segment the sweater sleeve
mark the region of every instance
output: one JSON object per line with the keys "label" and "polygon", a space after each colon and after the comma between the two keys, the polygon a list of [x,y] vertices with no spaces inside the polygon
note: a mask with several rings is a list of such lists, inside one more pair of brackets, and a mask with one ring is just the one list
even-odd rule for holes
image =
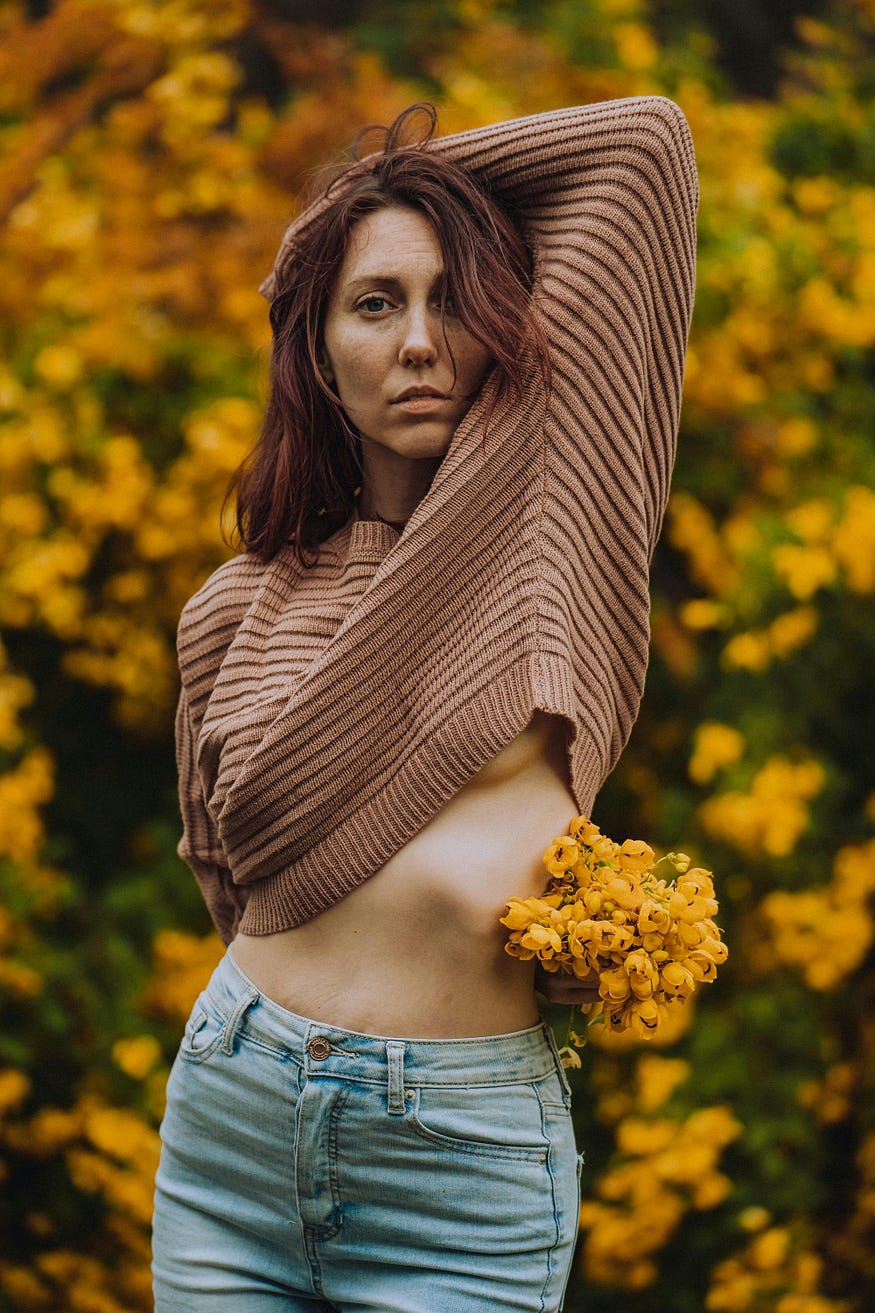
{"label": "sweater sleeve", "polygon": [[652,556],[667,501],[679,419],[684,357],[693,303],[695,272],[695,226],[698,186],[691,134],[682,110],[666,97],[639,97],[552,111],[438,139],[433,146],[476,175],[499,202],[504,201],[522,220],[535,255],[535,299],[550,343],[553,381],[547,425],[554,451],[546,456],[561,480],[563,463],[593,456],[593,432],[602,436],[614,471],[595,469],[596,477],[637,489],[648,553]]}
{"label": "sweater sleeve", "polygon": [[224,943],[229,944],[233,938],[246,903],[246,891],[235,884],[214,823],[206,807],[194,752],[194,737],[187,695],[184,687],[180,693],[175,722],[175,743],[183,833],[177,848],[178,853],[193,872],[217,930]]}

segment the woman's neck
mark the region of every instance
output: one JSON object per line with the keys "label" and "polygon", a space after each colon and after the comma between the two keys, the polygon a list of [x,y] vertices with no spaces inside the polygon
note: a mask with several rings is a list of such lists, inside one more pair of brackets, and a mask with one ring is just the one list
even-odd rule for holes
{"label": "woman's neck", "polygon": [[416,459],[404,458],[393,452],[374,443],[362,443],[362,486],[357,500],[360,518],[379,520],[399,529],[403,528],[429,489],[442,458]]}

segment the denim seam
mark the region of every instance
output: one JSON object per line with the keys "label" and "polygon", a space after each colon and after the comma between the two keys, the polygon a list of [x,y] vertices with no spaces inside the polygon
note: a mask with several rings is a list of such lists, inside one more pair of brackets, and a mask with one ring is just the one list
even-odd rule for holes
{"label": "denim seam", "polygon": [[539,1101],[541,1116],[542,1133],[547,1144],[546,1164],[550,1185],[553,1210],[554,1232],[554,1240],[547,1253],[547,1271],[540,1298],[540,1308],[539,1313],[543,1313],[546,1308],[546,1298],[554,1270],[554,1258],[561,1239],[558,1210],[557,1185],[555,1177],[553,1160],[555,1153],[555,1146],[548,1135],[544,1104],[541,1098],[540,1091],[536,1089],[536,1093]]}
{"label": "denim seam", "polygon": [[209,1020],[209,1014],[201,1007],[197,1012],[193,1012],[182,1039],[179,1051],[180,1057],[183,1062],[196,1066],[201,1064],[214,1054],[221,1044],[224,1036],[225,1024],[223,1019],[219,1030],[212,1040],[202,1049],[197,1049],[193,1047],[186,1047],[186,1041],[190,1043],[200,1032]]}
{"label": "denim seam", "polygon": [[568,1291],[579,1229],[579,1221],[582,1196],[582,1184],[581,1180],[584,1154],[577,1154],[576,1168],[577,1188],[577,1200],[574,1227],[574,1236],[572,1242],[572,1250],[558,1308],[561,1313],[564,1308],[565,1300]]}
{"label": "denim seam", "polygon": [[[536,1085],[554,1074],[552,1067],[548,1072],[533,1079],[523,1079],[475,1082],[463,1078],[443,1081],[424,1080],[406,1070],[405,1085],[409,1088],[443,1090],[461,1089],[470,1090],[479,1089],[494,1090]],[[377,1075],[373,1078],[344,1072],[336,1072],[331,1069],[329,1059],[317,1069],[311,1069],[311,1074],[331,1076],[354,1085],[361,1085],[373,1088],[386,1088],[386,1075]],[[251,1029],[245,1028],[237,1033],[240,1038],[247,1039],[297,1066],[304,1065],[292,1051],[286,1048],[274,1048],[252,1033]],[[567,1110],[567,1105],[563,1103],[549,1104],[560,1110]],[[331,1058],[336,1054],[332,1049]]]}
{"label": "denim seam", "polygon": [[423,1126],[417,1119],[413,1118],[411,1124],[413,1132],[423,1140],[449,1152],[480,1158],[490,1158],[494,1160],[513,1161],[536,1165],[545,1164],[548,1156],[546,1151],[532,1147],[515,1149],[509,1146],[483,1144],[482,1148],[472,1142],[461,1141],[439,1135]]}
{"label": "denim seam", "polygon": [[333,1238],[340,1230],[342,1223],[342,1204],[339,1175],[337,1168],[338,1122],[350,1094],[349,1088],[343,1086],[329,1113],[329,1127],[327,1153],[329,1171],[328,1176],[331,1193],[332,1212],[334,1219],[330,1224],[309,1226],[305,1229],[313,1235],[314,1241],[323,1241]]}
{"label": "denim seam", "polygon": [[513,1161],[536,1165],[545,1163],[547,1159],[547,1148],[542,1146],[514,1146],[507,1144],[467,1141],[448,1136],[429,1128],[418,1118],[419,1102],[417,1097],[408,1114],[406,1119],[415,1135],[429,1143],[445,1151],[480,1158],[489,1158],[493,1160]]}
{"label": "denim seam", "polygon": [[480,1081],[469,1080],[462,1075],[457,1079],[443,1081],[420,1077],[415,1070],[411,1073],[408,1066],[407,1083],[420,1089],[478,1089],[499,1090],[505,1088],[536,1085],[552,1076],[554,1072],[552,1067],[547,1071],[536,1076],[521,1076],[505,1079],[492,1079]]}
{"label": "denim seam", "polygon": [[276,1046],[265,1041],[263,1037],[244,1026],[238,1032],[237,1038],[240,1042],[247,1043],[261,1052],[277,1059],[281,1062],[291,1064],[303,1070],[304,1065],[300,1058],[285,1047]]}
{"label": "denim seam", "polygon": [[338,1143],[340,1118],[351,1092],[348,1086],[343,1086],[337,1100],[331,1110],[329,1129],[328,1146],[329,1175],[334,1207],[335,1223],[326,1239],[336,1235],[342,1226],[343,1208],[340,1184]]}
{"label": "denim seam", "polygon": [[310,1273],[311,1283],[314,1292],[319,1298],[324,1298],[324,1288],[321,1267],[316,1249],[316,1243],[319,1238],[317,1234],[316,1229],[305,1224],[302,1228],[303,1234],[305,1255]]}

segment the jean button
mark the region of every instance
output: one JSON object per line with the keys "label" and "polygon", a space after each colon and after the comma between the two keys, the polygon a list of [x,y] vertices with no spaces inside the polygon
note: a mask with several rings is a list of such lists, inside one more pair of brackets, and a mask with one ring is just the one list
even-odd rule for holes
{"label": "jean button", "polygon": [[320,1061],[328,1057],[331,1051],[330,1043],[322,1036],[312,1038],[307,1045],[309,1055],[313,1060]]}

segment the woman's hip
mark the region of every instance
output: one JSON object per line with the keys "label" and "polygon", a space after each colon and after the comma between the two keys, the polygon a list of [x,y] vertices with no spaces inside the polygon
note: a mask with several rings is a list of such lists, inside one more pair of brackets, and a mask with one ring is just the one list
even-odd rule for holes
{"label": "woman's hip", "polygon": [[435,1275],[448,1266],[464,1282],[495,1281],[504,1261],[520,1281],[528,1262],[531,1287],[563,1286],[578,1221],[578,1164],[569,1109],[570,1094],[551,1034],[543,1024],[510,1034],[458,1040],[425,1040],[365,1035],[305,1019],[264,998],[227,955],[194,1006],[170,1077],[156,1196],[156,1232],[165,1262],[185,1219],[196,1213],[199,1226],[242,1236],[262,1254],[283,1253],[290,1287],[338,1301],[364,1263],[374,1270],[420,1263]]}

